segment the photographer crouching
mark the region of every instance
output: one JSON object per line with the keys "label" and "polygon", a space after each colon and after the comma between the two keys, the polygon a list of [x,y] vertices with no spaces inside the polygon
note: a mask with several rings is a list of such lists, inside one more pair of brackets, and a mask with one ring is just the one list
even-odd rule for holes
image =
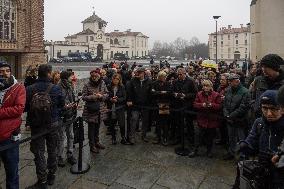
{"label": "photographer crouching", "polygon": [[260,103],[262,114],[261,118],[256,119],[248,136],[245,140],[240,142],[240,149],[243,154],[247,156],[253,155],[257,155],[259,161],[243,161],[239,163],[237,177],[233,189],[244,188],[271,189],[284,189],[284,173],[283,169],[278,168],[272,164],[271,160],[272,156],[278,152],[278,147],[283,139],[284,135],[284,119],[283,112],[277,100],[277,90],[268,90],[262,94],[260,99]]}

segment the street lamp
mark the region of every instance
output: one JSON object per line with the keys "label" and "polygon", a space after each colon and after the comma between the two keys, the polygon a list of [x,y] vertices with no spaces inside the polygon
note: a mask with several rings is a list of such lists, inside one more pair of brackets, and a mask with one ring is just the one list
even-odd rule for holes
{"label": "street lamp", "polygon": [[218,42],[217,39],[218,33],[217,35],[218,30],[217,26],[218,28],[217,21],[221,16],[213,16],[213,20],[214,18],[216,22],[216,34],[215,32],[216,39],[216,64],[218,64],[218,52],[217,45],[218,47],[217,42]]}

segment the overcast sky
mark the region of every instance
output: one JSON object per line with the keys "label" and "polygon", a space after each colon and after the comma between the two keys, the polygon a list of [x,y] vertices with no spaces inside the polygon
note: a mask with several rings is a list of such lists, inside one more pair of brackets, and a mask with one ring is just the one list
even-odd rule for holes
{"label": "overcast sky", "polygon": [[139,31],[150,37],[150,45],[157,40],[170,42],[179,37],[189,40],[194,36],[198,37],[201,42],[208,42],[208,33],[215,32],[215,23],[212,16],[217,15],[223,16],[218,20],[218,27],[224,27],[228,25],[233,25],[233,27],[239,27],[241,23],[245,25],[249,23],[250,7],[250,0],[45,0],[45,39],[50,40],[64,40],[65,36],[82,31],[82,26],[81,21],[90,16],[94,9],[98,16],[108,22],[106,33],[117,29],[124,32],[127,29],[132,29],[132,31]]}

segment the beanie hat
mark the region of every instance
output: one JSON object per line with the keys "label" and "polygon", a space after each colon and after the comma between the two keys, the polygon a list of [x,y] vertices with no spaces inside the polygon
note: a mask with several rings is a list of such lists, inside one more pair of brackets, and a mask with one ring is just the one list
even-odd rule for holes
{"label": "beanie hat", "polygon": [[277,100],[277,90],[268,90],[266,91],[261,95],[260,100],[260,104],[270,104],[276,106],[280,105],[279,104]]}
{"label": "beanie hat", "polygon": [[65,78],[66,80],[71,76],[71,72],[67,71],[62,71],[60,74],[60,79],[64,80]]}
{"label": "beanie hat", "polygon": [[90,70],[90,74],[95,73],[100,74],[101,73],[100,68],[97,68],[95,69],[91,71]]}
{"label": "beanie hat", "polygon": [[266,55],[261,59],[260,64],[261,66],[265,66],[270,68],[276,71],[279,71],[280,69],[280,65],[283,65],[284,63],[283,59],[278,55],[276,54],[270,54]]}
{"label": "beanie hat", "polygon": [[9,67],[11,70],[11,66],[5,61],[1,61],[0,59],[0,68],[5,67]]}

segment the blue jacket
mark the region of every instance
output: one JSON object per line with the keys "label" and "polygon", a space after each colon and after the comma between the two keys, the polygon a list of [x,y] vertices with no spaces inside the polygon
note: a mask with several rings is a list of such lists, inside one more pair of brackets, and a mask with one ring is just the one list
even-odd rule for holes
{"label": "blue jacket", "polygon": [[275,122],[269,122],[264,119],[265,118],[260,118],[256,119],[248,136],[245,141],[254,152],[266,152],[270,153],[273,152],[277,152],[280,145],[284,137],[284,116],[277,121]]}
{"label": "blue jacket", "polygon": [[[52,123],[59,121],[60,115],[61,117],[60,113],[65,104],[64,98],[61,89],[58,85],[54,85],[51,89],[50,93],[49,93],[51,98],[53,107],[52,108]],[[26,90],[27,96],[26,105],[27,111],[30,111],[30,108],[29,108],[31,100],[32,100],[33,90],[35,89],[36,91],[34,92],[42,92],[46,91],[49,84],[51,84],[51,81],[47,79],[38,79],[35,84],[32,85],[27,87]]]}

